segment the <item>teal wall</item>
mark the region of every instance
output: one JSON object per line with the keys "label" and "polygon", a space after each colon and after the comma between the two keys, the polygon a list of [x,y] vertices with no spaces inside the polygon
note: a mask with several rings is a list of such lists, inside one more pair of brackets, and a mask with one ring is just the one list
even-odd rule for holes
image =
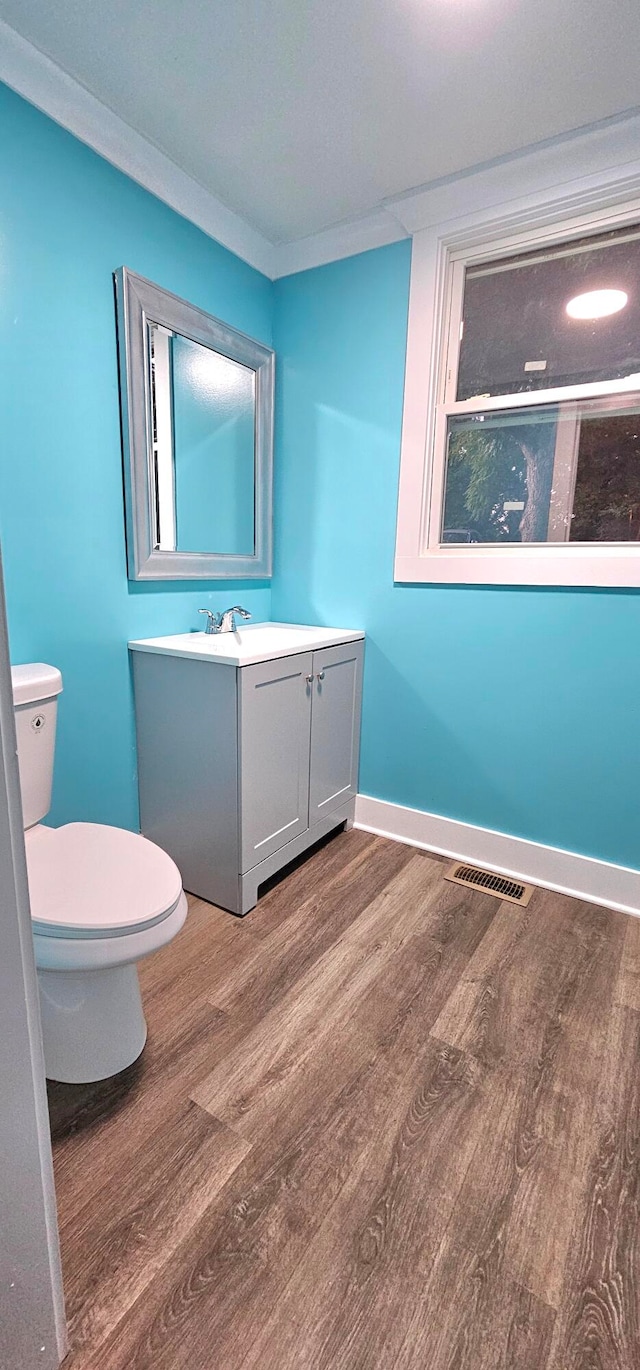
{"label": "teal wall", "polygon": [[135,585],[126,576],[112,272],[123,264],[262,341],[271,343],[273,284],[127,178],[10,91],[0,85],[0,443],[0,519],[12,661],[49,660],[63,671],[65,690],[61,700],[52,822],[83,818],[137,827],[134,733],[127,639],[186,630],[200,624],[195,610],[201,605],[219,608],[240,600],[258,618],[269,618],[270,592],[267,583]]}
{"label": "teal wall", "polygon": [[280,281],[276,288],[276,345],[279,366],[276,572],[273,588],[273,617],[365,628],[367,637],[360,789],[369,795],[640,868],[638,777],[640,773],[640,597],[637,593],[393,585],[393,564],[410,259],[410,244],[403,242]]}
{"label": "teal wall", "polygon": [[[197,627],[196,609],[241,600],[256,616],[361,626],[368,632],[360,789],[368,794],[640,868],[637,777],[640,772],[640,596],[631,593],[393,585],[392,579],[410,255],[405,242],[289,278],[274,286],[6,89],[0,86],[0,434],[0,522],[13,661],[48,660],[60,666],[64,677],[52,822],[81,818],[137,826],[134,729],[126,639]],[[136,586],[126,578],[112,272],[122,263],[269,344],[274,306],[278,359],[276,482],[276,572],[271,599],[268,583]]]}

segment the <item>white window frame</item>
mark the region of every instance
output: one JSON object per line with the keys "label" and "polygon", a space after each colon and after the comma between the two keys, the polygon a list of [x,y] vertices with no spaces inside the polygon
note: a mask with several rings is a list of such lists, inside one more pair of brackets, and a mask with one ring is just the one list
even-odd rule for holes
{"label": "white window frame", "polygon": [[[640,163],[547,190],[502,205],[494,203],[474,213],[415,231],[413,241],[394,580],[399,582],[612,587],[640,587],[640,543],[440,544],[446,457],[446,426],[449,413],[488,412],[640,390],[638,379],[556,388],[482,400],[454,402],[456,376],[447,377],[447,354],[452,330],[459,329],[465,266],[614,229],[640,222]],[[456,338],[451,353],[457,358],[460,347]],[[473,181],[470,177],[469,200],[473,200]]]}

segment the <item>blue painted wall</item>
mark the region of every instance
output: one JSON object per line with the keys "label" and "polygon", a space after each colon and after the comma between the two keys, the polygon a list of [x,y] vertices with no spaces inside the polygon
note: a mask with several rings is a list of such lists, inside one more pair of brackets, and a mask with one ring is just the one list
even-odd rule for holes
{"label": "blue painted wall", "polygon": [[640,772],[640,597],[634,593],[393,586],[392,575],[410,256],[405,242],[281,281],[275,287],[6,89],[0,86],[0,442],[0,522],[13,661],[50,660],[65,674],[52,822],[83,818],[137,826],[133,712],[126,640],[196,626],[196,608],[241,598],[258,619],[270,616],[271,598],[267,583],[135,586],[126,579],[112,273],[123,263],[266,342],[271,342],[274,295],[279,356],[274,617],[364,626],[368,634],[360,789],[369,794],[640,868],[637,777]]}
{"label": "blue painted wall", "polygon": [[137,827],[134,732],[127,639],[185,630],[198,624],[196,610],[201,605],[219,608],[240,599],[257,618],[269,618],[270,594],[268,584],[242,583],[140,586],[128,583],[126,574],[112,272],[122,263],[264,342],[271,343],[272,284],[116,170],[5,87],[0,87],[0,443],[0,519],[12,661],[45,660],[61,667],[66,689],[61,701],[52,822],[82,818]]}
{"label": "blue painted wall", "polygon": [[366,794],[640,868],[638,781],[640,765],[640,597],[634,593],[393,585],[392,580],[410,259],[410,244],[403,242],[277,282],[275,339],[279,364],[276,573],[273,588],[273,617],[366,628],[367,644],[360,788]]}

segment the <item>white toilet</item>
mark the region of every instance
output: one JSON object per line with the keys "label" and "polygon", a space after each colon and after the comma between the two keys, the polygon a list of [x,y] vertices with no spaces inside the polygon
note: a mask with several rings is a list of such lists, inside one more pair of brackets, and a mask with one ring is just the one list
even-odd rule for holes
{"label": "white toilet", "polygon": [[54,759],[57,698],[63,687],[60,671],[45,664],[13,666],[12,677],[29,888],[42,1017],[46,1072],[48,1078],[73,1084],[105,1079],[131,1064],[143,1051],[147,1032],[135,962],[171,941],[186,920],[187,904],[178,868],[167,854],[146,838],[122,829],[91,823],[72,823],[56,829],[41,824],[50,807]]}

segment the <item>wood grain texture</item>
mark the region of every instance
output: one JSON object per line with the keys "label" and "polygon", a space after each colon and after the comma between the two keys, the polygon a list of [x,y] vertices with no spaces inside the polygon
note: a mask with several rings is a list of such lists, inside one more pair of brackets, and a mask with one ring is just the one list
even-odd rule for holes
{"label": "wood grain texture", "polygon": [[640,918],[629,918],[626,927],[618,988],[616,997],[618,1003],[640,1011]]}
{"label": "wood grain texture", "polygon": [[602,1064],[601,1087],[594,1096],[588,1180],[581,1210],[575,1214],[565,1284],[565,1297],[557,1325],[550,1365],[551,1370],[578,1370],[581,1366],[624,1367],[640,1364],[640,1074],[640,1014],[623,1006],[610,1015],[606,1050]]}
{"label": "wood grain texture", "polygon": [[[346,860],[344,844],[340,849],[343,854],[339,863],[330,846],[325,846],[309,864],[308,873],[300,868],[286,881],[266,895],[257,912],[246,915],[253,937],[253,948],[237,958],[224,979],[218,979],[208,996],[215,1005],[227,1011],[252,1008],[258,1018],[273,1007],[300,978],[352,925],[354,921],[396,874],[401,872],[414,856],[411,848],[397,844],[390,854],[389,844],[365,834],[353,832],[353,838],[368,838],[366,844],[358,840]],[[287,908],[284,901],[289,887],[293,896],[293,907]],[[263,917],[272,929],[267,939],[264,934]],[[299,892],[295,898],[294,883]]]}
{"label": "wood grain texture", "polygon": [[636,1370],[640,1362],[640,959],[639,922],[540,890],[525,910],[443,882],[441,862],[369,834],[342,833],[299,862],[242,922],[196,899],[179,938],[140,968],[150,1039],[140,1062],[118,1079],[92,1087],[49,1087],[71,1346],[68,1370],[476,1370]]}
{"label": "wood grain texture", "polygon": [[[250,1149],[246,1142],[194,1107],[183,1114],[170,1129],[153,1132],[146,1147],[128,1156],[127,1163],[60,1229],[65,1248],[73,1253],[73,1263],[66,1270],[65,1297],[70,1336],[76,1349],[86,1345],[99,1345],[111,1329],[114,1306],[125,1312],[145,1290],[153,1276],[167,1264]],[[100,1245],[96,1244],[93,1217],[97,1205],[102,1215]]]}

